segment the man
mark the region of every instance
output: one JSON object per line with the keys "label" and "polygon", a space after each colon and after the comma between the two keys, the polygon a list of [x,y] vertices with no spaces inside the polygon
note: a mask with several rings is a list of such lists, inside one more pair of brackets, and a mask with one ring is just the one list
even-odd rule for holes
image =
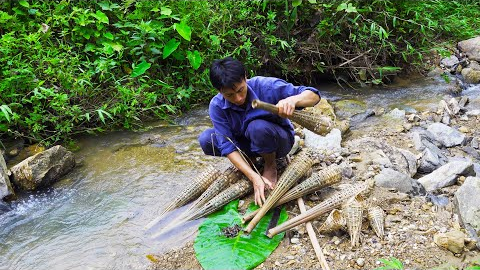
{"label": "man", "polygon": [[[203,132],[198,139],[205,154],[226,156],[253,184],[254,189],[255,203],[261,207],[265,201],[264,189],[266,184],[269,189],[273,189],[277,181],[276,159],[286,156],[292,148],[294,141],[294,131],[291,122],[284,117],[291,116],[296,108],[313,106],[320,101],[320,95],[318,90],[312,87],[296,86],[277,78],[259,76],[247,79],[245,69],[241,62],[230,57],[215,60],[210,69],[210,78],[212,85],[220,92],[210,101],[209,113],[214,127]],[[250,157],[261,156],[264,160],[264,169],[262,175],[258,175],[242,157],[237,147]],[[252,109],[251,102],[255,99],[274,104],[279,108],[279,116],[260,109]]]}

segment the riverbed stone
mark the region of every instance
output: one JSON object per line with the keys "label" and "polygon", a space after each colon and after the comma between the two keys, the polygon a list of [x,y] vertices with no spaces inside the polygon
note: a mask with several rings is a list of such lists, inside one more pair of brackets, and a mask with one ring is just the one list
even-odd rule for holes
{"label": "riverbed stone", "polygon": [[341,144],[342,138],[340,129],[334,128],[327,135],[323,136],[314,133],[306,129],[304,129],[305,138],[304,141],[306,147],[322,150],[331,151],[341,151]]}
{"label": "riverbed stone", "polygon": [[456,254],[463,252],[463,251],[465,244],[465,236],[461,231],[455,230],[454,230],[444,233],[434,234],[434,240],[435,244],[448,250]]}
{"label": "riverbed stone", "polygon": [[463,224],[468,224],[474,228],[478,232],[480,232],[480,177],[467,177],[465,181],[459,189],[455,193],[454,200],[457,212],[459,215]]}
{"label": "riverbed stone", "polygon": [[444,58],[441,60],[440,64],[447,68],[450,68],[459,63],[459,60],[455,55],[451,55],[451,56]]}
{"label": "riverbed stone", "polygon": [[472,84],[476,84],[480,83],[480,72],[479,70],[475,70],[471,68],[464,68],[461,73],[464,78],[465,82],[468,83]]}
{"label": "riverbed stone", "polygon": [[460,51],[465,53],[468,57],[470,61],[471,60],[480,61],[480,36],[466,40],[461,41],[458,43],[458,47]]}
{"label": "riverbed stone", "polygon": [[398,191],[412,195],[416,195],[425,194],[425,190],[423,186],[414,179],[407,175],[389,168],[384,168],[379,174],[374,177],[375,183],[378,186],[386,188],[394,188]]}
{"label": "riverbed stone", "polygon": [[448,162],[448,158],[443,154],[439,148],[434,145],[432,145],[432,146],[423,150],[421,160],[420,158],[419,164],[418,171],[424,173],[428,173],[432,172],[441,166],[447,163]]}
{"label": "riverbed stone", "polygon": [[470,176],[474,175],[473,165],[471,161],[452,161],[437,169],[431,173],[419,179],[418,178],[418,182],[424,186],[427,191],[431,191],[448,186],[452,185],[456,182],[458,177],[462,175],[466,176]]}
{"label": "riverbed stone", "polygon": [[432,123],[427,129],[428,131],[434,135],[435,140],[439,142],[443,145],[447,147],[450,147],[462,144],[462,143],[465,139],[465,134],[462,133],[457,130],[446,125],[441,123]]}
{"label": "riverbed stone", "polygon": [[391,146],[380,138],[366,137],[347,142],[347,147],[353,152],[359,153],[359,162],[355,164],[358,171],[363,172],[367,172],[370,165],[377,165],[381,168],[389,168],[405,174],[411,176],[415,175],[417,171],[417,167],[416,158],[414,154],[407,150],[398,148]]}
{"label": "riverbed stone", "polygon": [[3,155],[0,155],[0,200],[2,200],[6,198],[14,196],[14,191],[11,184],[9,177],[8,170]]}
{"label": "riverbed stone", "polygon": [[75,165],[75,159],[73,153],[69,151],[65,148],[59,145],[58,145],[28,158],[11,168],[13,183],[24,190],[34,190],[40,187],[45,187],[54,183],[59,180],[59,178],[69,172]]}

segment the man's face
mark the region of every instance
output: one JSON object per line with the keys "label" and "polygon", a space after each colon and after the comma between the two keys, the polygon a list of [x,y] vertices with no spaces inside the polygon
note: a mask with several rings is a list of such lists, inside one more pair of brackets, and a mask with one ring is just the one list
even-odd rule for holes
{"label": "man's face", "polygon": [[241,106],[245,104],[247,95],[247,86],[246,79],[243,79],[241,82],[234,84],[233,88],[230,88],[222,89],[221,93],[225,99],[234,104],[238,106]]}

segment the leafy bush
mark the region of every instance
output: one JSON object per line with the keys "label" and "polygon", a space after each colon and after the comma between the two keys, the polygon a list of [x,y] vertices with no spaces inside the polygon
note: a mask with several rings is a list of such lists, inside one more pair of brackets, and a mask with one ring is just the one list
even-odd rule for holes
{"label": "leafy bush", "polygon": [[281,1],[152,1],[113,0],[93,1],[56,1],[21,0],[0,2],[0,136],[19,136],[47,144],[70,138],[74,134],[121,127],[132,129],[151,119],[168,119],[170,115],[187,110],[195,103],[206,103],[215,92],[209,83],[208,68],[213,59],[232,56],[244,61],[250,75],[272,75],[303,83],[314,83],[317,76],[326,73],[338,78],[344,73],[352,79],[369,83],[380,83],[387,74],[422,66],[425,57],[433,47],[448,52],[441,43],[450,43],[479,34],[480,25],[478,16],[480,5],[477,1],[392,1],[382,0],[372,1],[350,0],[338,2],[309,0]]}

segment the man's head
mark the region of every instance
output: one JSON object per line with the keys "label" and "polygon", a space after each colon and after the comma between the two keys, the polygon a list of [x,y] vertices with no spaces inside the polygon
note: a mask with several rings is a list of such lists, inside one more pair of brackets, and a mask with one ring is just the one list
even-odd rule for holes
{"label": "man's head", "polygon": [[210,68],[210,79],[212,84],[223,96],[226,99],[230,102],[240,106],[244,104],[246,100],[247,93],[246,76],[245,68],[241,62],[231,57],[227,57],[223,59],[218,59],[213,62]]}

